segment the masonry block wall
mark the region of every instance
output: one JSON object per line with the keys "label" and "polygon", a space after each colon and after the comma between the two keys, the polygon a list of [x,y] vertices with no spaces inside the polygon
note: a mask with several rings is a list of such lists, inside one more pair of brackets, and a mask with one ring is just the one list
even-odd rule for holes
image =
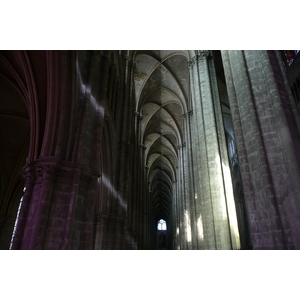
{"label": "masonry block wall", "polygon": [[296,108],[287,85],[286,79],[277,51],[222,51],[223,60],[227,86],[232,113],[235,133],[246,202],[250,223],[252,240],[254,249],[299,249],[300,228],[299,201],[299,149],[299,117],[296,112]]}

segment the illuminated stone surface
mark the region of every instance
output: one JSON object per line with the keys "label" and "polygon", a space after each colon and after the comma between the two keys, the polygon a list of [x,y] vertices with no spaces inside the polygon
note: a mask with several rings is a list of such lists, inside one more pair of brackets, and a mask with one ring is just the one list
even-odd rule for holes
{"label": "illuminated stone surface", "polygon": [[[0,89],[3,95],[0,104],[1,177],[0,202],[0,249],[8,249],[20,200],[26,188],[11,249],[195,249],[300,249],[300,173],[300,156],[299,115],[289,85],[296,96],[300,70],[295,67],[285,75],[279,51],[274,51],[140,50],[136,51],[0,51]],[[166,220],[167,230],[158,230],[157,225],[160,219]],[[299,58],[294,58],[290,67],[299,66]]]}

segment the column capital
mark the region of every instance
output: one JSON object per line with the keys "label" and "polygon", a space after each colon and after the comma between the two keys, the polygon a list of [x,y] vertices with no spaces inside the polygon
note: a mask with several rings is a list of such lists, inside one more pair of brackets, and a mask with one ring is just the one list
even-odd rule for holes
{"label": "column capital", "polygon": [[193,115],[193,110],[190,110],[188,111],[182,115],[184,119],[188,117],[194,116]]}
{"label": "column capital", "polygon": [[143,115],[136,111],[134,112],[134,116],[141,120],[143,119]]}
{"label": "column capital", "polygon": [[196,50],[196,55],[194,57],[193,56],[189,62],[188,60],[188,68],[190,69],[199,61],[201,61],[205,59],[209,59],[212,58],[210,50],[198,50],[197,52]]}
{"label": "column capital", "polygon": [[198,54],[197,55],[200,61],[201,60],[202,60],[206,58],[206,59],[211,58],[211,54],[210,50],[198,50]]}
{"label": "column capital", "polygon": [[196,64],[197,60],[197,55],[193,56],[195,57],[192,57],[190,61],[188,61],[188,68],[190,69]]}
{"label": "column capital", "polygon": [[101,177],[98,171],[93,170],[89,167],[78,164],[71,162],[60,160],[56,157],[41,157],[35,161],[28,162],[22,170],[22,176],[26,184],[30,184],[39,183],[45,180],[52,180],[56,177],[62,176],[71,180],[79,174],[78,175],[81,181],[88,182],[92,180]]}
{"label": "column capital", "polygon": [[211,51],[209,50],[199,50],[195,53],[197,54],[188,62],[189,66],[189,68],[196,64],[196,62],[201,61],[205,59],[209,59],[212,58],[211,53]]}
{"label": "column capital", "polygon": [[27,162],[25,166],[24,166],[22,170],[21,175],[26,185],[29,184],[33,184],[35,182],[36,178],[36,173],[35,162]]}

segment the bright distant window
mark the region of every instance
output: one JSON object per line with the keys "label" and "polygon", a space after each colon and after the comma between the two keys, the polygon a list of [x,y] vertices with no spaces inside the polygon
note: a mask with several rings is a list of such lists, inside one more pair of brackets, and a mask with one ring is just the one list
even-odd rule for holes
{"label": "bright distant window", "polygon": [[167,230],[167,228],[166,221],[162,219],[158,221],[157,229],[160,230]]}

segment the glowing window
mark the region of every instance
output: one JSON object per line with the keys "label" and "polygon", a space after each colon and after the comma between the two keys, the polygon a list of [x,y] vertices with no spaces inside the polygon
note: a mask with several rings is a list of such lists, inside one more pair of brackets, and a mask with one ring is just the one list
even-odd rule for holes
{"label": "glowing window", "polygon": [[230,157],[232,157],[235,153],[236,152],[235,149],[234,141],[232,138],[229,143],[229,147]]}
{"label": "glowing window", "polygon": [[167,230],[167,228],[166,221],[162,219],[158,221],[157,228],[159,230]]}
{"label": "glowing window", "polygon": [[[20,200],[19,206],[18,209],[16,218],[15,222],[12,236],[9,249],[13,248],[12,247],[13,240],[16,232],[18,222],[19,218],[19,216],[22,204],[23,199],[23,195]],[[25,192],[26,188],[27,187],[24,187],[23,192]]]}
{"label": "glowing window", "polygon": [[287,70],[292,64],[296,57],[300,51],[300,50],[280,50],[281,58],[283,62],[284,69]]}

